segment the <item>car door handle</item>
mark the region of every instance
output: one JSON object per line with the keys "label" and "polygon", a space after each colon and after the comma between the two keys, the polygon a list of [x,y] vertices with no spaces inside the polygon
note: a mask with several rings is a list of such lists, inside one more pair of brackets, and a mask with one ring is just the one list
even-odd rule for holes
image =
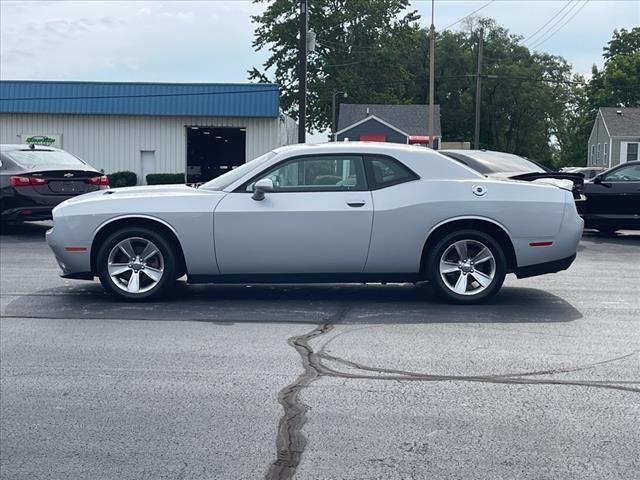
{"label": "car door handle", "polygon": [[363,200],[355,200],[351,201],[347,201],[347,205],[354,208],[358,208],[363,206],[367,203]]}

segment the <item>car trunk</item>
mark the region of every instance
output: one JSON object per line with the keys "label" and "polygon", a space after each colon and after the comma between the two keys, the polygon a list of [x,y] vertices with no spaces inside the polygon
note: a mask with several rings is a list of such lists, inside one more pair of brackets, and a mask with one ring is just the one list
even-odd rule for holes
{"label": "car trunk", "polygon": [[33,172],[28,175],[30,177],[41,179],[47,182],[40,185],[32,185],[36,192],[43,195],[62,195],[66,196],[73,195],[78,195],[100,189],[100,185],[89,183],[89,179],[93,178],[100,177],[101,173],[94,171],[67,169],[53,169]]}
{"label": "car trunk", "polygon": [[[584,188],[584,176],[581,174],[577,174],[553,172],[529,172],[531,173],[517,174],[508,173],[492,174],[488,176],[499,178],[507,178],[515,180],[534,182],[547,179],[552,180],[564,180],[571,181],[573,184],[572,192],[574,199],[580,199]],[[559,181],[555,186],[562,188]],[[552,182],[548,182],[548,184],[553,184]]]}

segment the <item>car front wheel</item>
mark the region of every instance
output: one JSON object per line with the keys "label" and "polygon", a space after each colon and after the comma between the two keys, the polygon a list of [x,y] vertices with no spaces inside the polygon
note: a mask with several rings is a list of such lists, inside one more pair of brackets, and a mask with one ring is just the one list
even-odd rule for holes
{"label": "car front wheel", "polygon": [[145,228],[126,228],[111,234],[104,242],[100,248],[97,257],[97,273],[104,288],[110,293],[124,300],[141,301],[156,298],[168,289],[176,279],[176,260],[172,245],[154,230]]}
{"label": "car front wheel", "polygon": [[502,246],[491,236],[481,231],[465,230],[449,233],[438,241],[432,251],[427,266],[429,279],[437,294],[446,301],[459,304],[475,304],[486,300],[496,294],[502,285],[506,274],[506,259]]}

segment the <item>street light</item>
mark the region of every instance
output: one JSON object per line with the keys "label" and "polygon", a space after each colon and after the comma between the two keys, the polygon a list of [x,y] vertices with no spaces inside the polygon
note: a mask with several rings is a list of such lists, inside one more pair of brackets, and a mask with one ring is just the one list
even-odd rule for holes
{"label": "street light", "polygon": [[343,98],[347,98],[348,96],[347,92],[343,91],[338,91],[334,90],[332,93],[332,133],[334,143],[336,140],[335,134],[336,132],[336,96],[340,94],[343,94]]}

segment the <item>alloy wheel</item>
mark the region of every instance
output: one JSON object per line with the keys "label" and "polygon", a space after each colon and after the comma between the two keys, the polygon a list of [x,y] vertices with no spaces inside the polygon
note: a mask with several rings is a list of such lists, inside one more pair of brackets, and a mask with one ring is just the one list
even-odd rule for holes
{"label": "alloy wheel", "polygon": [[492,283],[496,274],[496,260],[490,249],[484,244],[478,240],[464,239],[453,243],[445,250],[440,259],[439,266],[439,272],[445,286],[454,293],[467,296],[479,294],[487,289]]}
{"label": "alloy wheel", "polygon": [[113,247],[108,255],[107,266],[108,273],[114,285],[125,292],[133,294],[139,294],[147,292],[154,288],[162,279],[164,272],[164,258],[159,248],[150,240],[140,237],[132,237],[121,240]]}

